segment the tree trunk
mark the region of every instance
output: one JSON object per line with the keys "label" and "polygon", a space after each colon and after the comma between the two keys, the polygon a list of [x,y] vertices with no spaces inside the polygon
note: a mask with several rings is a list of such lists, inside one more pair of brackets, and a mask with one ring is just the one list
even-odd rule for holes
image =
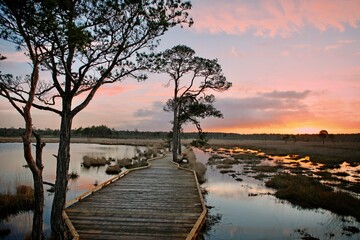
{"label": "tree trunk", "polygon": [[181,137],[181,133],[179,130],[178,135],[178,152],[180,156],[182,153]]}
{"label": "tree trunk", "polygon": [[57,160],[57,166],[55,186],[55,190],[52,208],[51,217],[51,221],[52,235],[55,240],[62,240],[66,238],[66,230],[62,215],[65,206],[66,200],[66,193],[68,182],[68,173],[70,158],[70,143],[71,133],[72,117],[70,113],[71,104],[67,103],[65,99],[64,101],[63,108],[64,109],[63,114],[61,118],[60,135],[59,147],[58,151]]}
{"label": "tree trunk", "polygon": [[36,162],[37,170],[36,174],[34,173],[33,172],[34,190],[35,204],[33,220],[33,224],[32,239],[44,239],[43,232],[43,218],[44,200],[43,174],[42,176],[43,169],[42,160],[43,147],[46,145],[41,140],[40,136],[34,133],[34,134],[36,138]]}
{"label": "tree trunk", "polygon": [[43,232],[43,219],[44,199],[44,193],[43,182],[42,173],[38,174],[33,174],[34,186],[34,191],[35,203],[33,219],[32,236],[32,240],[39,239],[44,239]]}
{"label": "tree trunk", "polygon": [[175,103],[174,111],[173,128],[173,140],[172,138],[173,146],[172,152],[173,156],[173,161],[177,162],[178,146],[178,128],[178,110],[177,103]]}
{"label": "tree trunk", "polygon": [[[34,184],[33,182],[34,190],[34,199],[35,201],[33,218],[32,235],[32,240],[39,240],[43,239],[43,216],[44,196],[44,192],[42,174],[42,168],[43,170],[42,164],[35,164],[31,151],[31,134],[26,133],[23,137],[24,156],[32,173]],[[38,169],[37,165],[41,165]],[[31,128],[30,131],[31,133]]]}

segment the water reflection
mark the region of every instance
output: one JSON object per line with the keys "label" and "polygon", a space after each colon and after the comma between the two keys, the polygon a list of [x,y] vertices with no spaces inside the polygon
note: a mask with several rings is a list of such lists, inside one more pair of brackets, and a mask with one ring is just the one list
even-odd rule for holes
{"label": "water reflection", "polygon": [[[79,177],[74,180],[69,180],[69,189],[67,193],[67,200],[70,200],[93,188],[95,183],[102,183],[113,176],[105,174],[106,166],[86,168],[81,166],[83,156],[100,157],[120,159],[125,158],[131,158],[135,156],[138,149],[144,151],[146,147],[141,147],[117,145],[81,144],[71,144],[71,159],[69,168],[69,172],[79,173]],[[22,143],[0,143],[0,193],[6,193],[10,192],[14,193],[17,185],[23,184],[32,186],[32,176],[29,168],[23,167],[26,163],[23,157]],[[5,237],[1,237],[1,239],[23,239],[26,234],[30,232],[32,225],[32,211],[19,214],[0,221],[0,229],[11,229],[11,234]],[[44,181],[55,183],[56,160],[53,155],[57,155],[58,144],[50,143],[45,146],[43,154],[43,163],[44,167],[43,176]],[[46,237],[50,237],[50,220],[51,206],[53,198],[53,193],[45,191],[44,221],[44,228]],[[44,185],[45,190],[48,190],[52,187]]]}
{"label": "water reflection", "polygon": [[[263,181],[254,179],[252,174],[247,174],[243,173],[244,163],[231,166],[243,181],[236,181],[233,177],[228,174],[221,174],[219,170],[213,165],[207,165],[207,170],[206,175],[207,181],[202,185],[208,191],[205,197],[207,205],[212,207],[209,211],[211,215],[221,215],[221,219],[205,234],[205,239],[300,239],[311,236],[320,239],[360,239],[360,234],[356,234],[349,236],[344,235],[343,228],[350,225],[360,228],[360,223],[350,217],[341,217],[325,210],[312,210],[302,209],[292,205],[284,201],[279,200],[272,195],[267,194],[273,192],[273,190],[266,188]],[[199,161],[205,164],[210,156],[211,148],[206,152],[196,149],[195,153]],[[225,158],[229,156],[229,152],[225,149],[220,149]],[[241,153],[243,149],[238,149],[237,152]],[[268,160],[271,163],[278,159]],[[252,153],[258,154],[258,152],[252,151]],[[286,157],[278,157],[282,159]],[[259,164],[267,164],[263,162]]]}

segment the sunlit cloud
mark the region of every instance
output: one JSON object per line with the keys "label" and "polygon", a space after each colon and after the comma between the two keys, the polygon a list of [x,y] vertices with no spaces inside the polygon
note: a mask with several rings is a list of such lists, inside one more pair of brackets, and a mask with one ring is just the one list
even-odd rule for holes
{"label": "sunlit cloud", "polygon": [[354,0],[349,0],[345,1],[341,0],[316,0],[318,1],[308,0],[299,1],[295,0],[276,0],[242,1],[228,0],[226,1],[209,0],[194,3],[195,7],[192,13],[195,19],[194,28],[198,31],[202,32],[236,34],[242,34],[250,32],[257,36],[267,37],[274,37],[276,36],[287,37],[295,33],[300,33],[304,27],[309,27],[314,28],[322,32],[332,29],[342,32],[348,27],[358,28],[360,19],[360,1]]}
{"label": "sunlit cloud", "polygon": [[96,94],[99,95],[103,95],[111,97],[114,96],[118,95],[122,93],[131,89],[132,88],[128,86],[126,87],[122,86],[124,85],[118,84],[114,84],[110,85],[105,85],[100,88],[99,89]]}
{"label": "sunlit cloud", "polygon": [[289,120],[293,119],[300,120],[310,115],[309,107],[302,101],[308,97],[311,92],[308,90],[302,92],[288,91],[275,91],[262,93],[258,93],[257,95],[244,98],[234,98],[218,99],[215,106],[222,111],[224,115],[224,119],[217,121],[207,121],[207,126],[210,128],[240,128],[263,127],[269,127],[273,125],[285,126]]}
{"label": "sunlit cloud", "polygon": [[340,48],[346,45],[351,44],[357,41],[353,40],[340,40],[338,41],[334,44],[326,46],[324,48],[325,51],[336,49]]}

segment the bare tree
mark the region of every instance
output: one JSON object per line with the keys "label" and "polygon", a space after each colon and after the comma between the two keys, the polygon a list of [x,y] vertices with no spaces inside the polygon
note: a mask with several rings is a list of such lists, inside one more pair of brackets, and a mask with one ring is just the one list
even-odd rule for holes
{"label": "bare tree", "polygon": [[[25,131],[22,136],[23,146],[23,152],[25,160],[33,176],[34,195],[35,205],[33,211],[32,239],[37,240],[43,239],[43,217],[44,197],[43,178],[42,174],[43,170],[42,157],[42,151],[45,144],[41,141],[41,137],[34,131],[31,112],[31,108],[36,94],[36,88],[39,81],[39,64],[41,61],[41,55],[34,48],[30,47],[29,50],[29,54],[32,64],[32,75],[27,76],[25,80],[19,77],[14,77],[10,74],[4,74],[4,76],[0,70],[0,95],[5,97],[23,118],[25,125]],[[28,82],[28,94],[27,98],[23,98],[22,104],[13,100],[13,95],[21,96],[21,93],[17,92],[22,89],[18,87]],[[31,138],[33,135],[36,139],[36,144],[35,159],[32,153],[31,146]],[[0,60],[4,60],[6,58],[0,55]],[[26,43],[29,47],[31,45],[30,40]]]}
{"label": "bare tree", "polygon": [[[185,45],[178,45],[155,56],[156,68],[152,70],[163,73],[167,73],[170,77],[168,84],[169,85],[173,82],[174,86],[172,99],[170,104],[173,112],[173,147],[172,152],[174,161],[177,161],[177,154],[179,146],[179,131],[182,123],[186,121],[195,119],[197,115],[189,115],[181,114],[182,107],[191,106],[191,104],[186,103],[189,99],[192,104],[196,102],[198,98],[202,96],[206,99],[206,92],[210,90],[221,92],[228,90],[231,87],[232,83],[227,81],[217,60],[211,60],[195,56],[194,57],[195,51]],[[198,124],[197,120],[193,123]]]}
{"label": "bare tree", "polygon": [[[33,45],[48,57],[41,63],[41,67],[51,72],[51,78],[38,84],[36,99],[32,106],[41,110],[46,110],[57,114],[61,117],[59,146],[57,157],[57,164],[55,190],[51,216],[51,225],[54,239],[64,239],[65,228],[62,215],[66,199],[66,190],[68,182],[68,172],[70,157],[70,143],[72,122],[75,116],[87,106],[102,85],[120,81],[127,77],[132,77],[138,80],[143,80],[147,77],[138,71],[143,70],[147,66],[139,65],[135,58],[146,58],[146,54],[158,45],[158,38],[170,28],[179,24],[193,24],[187,12],[191,7],[190,2],[179,0],[155,0],[151,1],[137,0],[96,0],[92,1],[80,0],[68,0],[58,1],[46,0],[42,1],[28,0],[0,0],[1,12],[0,23],[1,37],[17,44],[28,53],[28,47],[24,42],[30,37],[34,38]],[[20,22],[16,19],[15,14],[25,14],[28,8],[34,9],[34,18]],[[11,100],[15,102],[26,103],[22,95],[12,95]],[[34,26],[36,31],[32,32],[19,30],[21,26]],[[74,99],[81,95],[83,100],[78,105],[74,105]],[[27,90],[20,93],[27,95]]]}

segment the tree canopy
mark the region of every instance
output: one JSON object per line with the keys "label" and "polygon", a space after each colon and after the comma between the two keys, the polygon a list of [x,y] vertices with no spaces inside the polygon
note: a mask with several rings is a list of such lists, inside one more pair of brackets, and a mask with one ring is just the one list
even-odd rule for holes
{"label": "tree canopy", "polygon": [[227,90],[231,87],[232,83],[227,81],[223,73],[220,65],[216,59],[211,60],[196,56],[194,50],[187,46],[182,45],[178,45],[154,56],[154,59],[150,62],[154,63],[152,70],[156,72],[165,73],[171,77],[168,81],[168,85],[174,85],[172,98],[168,100],[164,110],[173,111],[173,159],[177,161],[177,152],[179,148],[179,137],[181,126],[187,122],[191,122],[195,124],[201,134],[202,130],[198,119],[211,116],[218,117],[222,117],[221,113],[212,105],[215,100],[215,96],[207,93],[210,91],[222,92]]}

